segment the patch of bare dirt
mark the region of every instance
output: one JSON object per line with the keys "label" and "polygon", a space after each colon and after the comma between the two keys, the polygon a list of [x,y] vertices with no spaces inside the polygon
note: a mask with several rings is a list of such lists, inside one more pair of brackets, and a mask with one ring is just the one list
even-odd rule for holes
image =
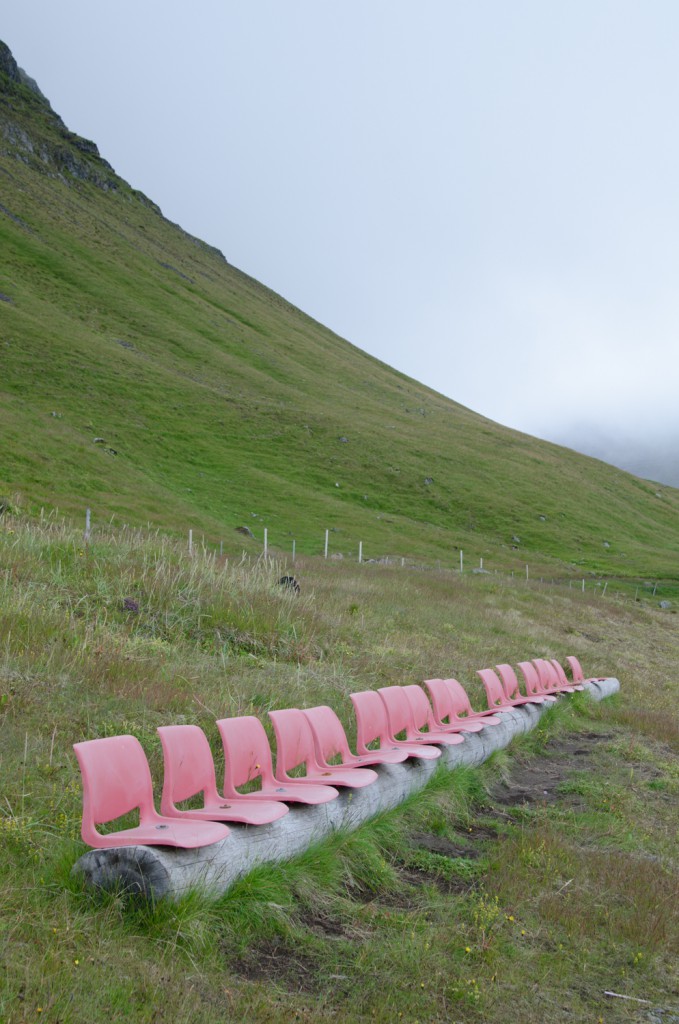
{"label": "patch of bare dirt", "polygon": [[587,769],[596,745],[613,737],[609,734],[586,733],[554,739],[547,745],[548,755],[532,759],[528,764],[515,763],[512,767],[508,778],[497,783],[491,790],[491,797],[495,802],[505,806],[513,806],[532,803],[550,805],[558,803],[575,808],[584,806],[584,801],[576,794],[560,793],[559,789],[572,772]]}
{"label": "patch of bare dirt", "polygon": [[316,992],[319,986],[318,965],[314,959],[299,950],[291,947],[281,940],[274,939],[258,944],[244,955],[233,959],[230,965],[234,971],[247,980],[259,982],[265,981],[270,984],[277,985],[291,992]]}
{"label": "patch of bare dirt", "polygon": [[480,851],[469,845],[456,843],[444,837],[425,833],[413,833],[410,838],[413,846],[433,853],[452,858],[460,857],[473,858],[480,856]]}

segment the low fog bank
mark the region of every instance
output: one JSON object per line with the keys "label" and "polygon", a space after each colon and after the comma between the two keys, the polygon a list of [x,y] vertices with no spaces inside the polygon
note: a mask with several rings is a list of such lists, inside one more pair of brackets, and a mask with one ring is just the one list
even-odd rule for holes
{"label": "low fog bank", "polygon": [[578,424],[567,427],[562,425],[558,430],[544,431],[539,434],[551,441],[604,461],[643,478],[679,488],[679,430],[671,426],[661,432],[632,435],[617,431],[609,433],[598,425],[590,424]]}

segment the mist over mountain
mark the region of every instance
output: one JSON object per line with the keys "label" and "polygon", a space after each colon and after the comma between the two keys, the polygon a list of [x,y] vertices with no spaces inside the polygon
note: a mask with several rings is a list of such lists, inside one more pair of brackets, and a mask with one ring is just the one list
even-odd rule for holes
{"label": "mist over mountain", "polygon": [[585,426],[574,424],[566,428],[559,426],[551,430],[547,428],[543,435],[553,441],[608,463],[639,477],[668,486],[679,487],[679,444],[677,440],[678,432],[675,424],[668,423],[664,430],[660,424],[654,429],[647,424],[636,435],[632,432],[610,432],[595,424],[591,423]]}

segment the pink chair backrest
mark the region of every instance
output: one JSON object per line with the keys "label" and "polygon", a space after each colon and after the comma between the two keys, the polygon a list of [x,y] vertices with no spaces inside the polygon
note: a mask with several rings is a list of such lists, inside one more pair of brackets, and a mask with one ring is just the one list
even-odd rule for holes
{"label": "pink chair backrest", "polygon": [[534,665],[530,662],[526,661],[521,661],[519,667],[524,677],[526,686],[526,693],[531,696],[538,695],[543,691],[537,671]]}
{"label": "pink chair backrest", "polygon": [[452,724],[458,719],[462,721],[474,714],[468,695],[460,683],[454,679],[434,679],[424,681],[429,691],[434,709],[436,718],[441,722],[447,721]]}
{"label": "pink chair backrest", "polygon": [[147,815],[155,815],[152,780],[147,758],[139,741],[130,734],[75,743],[74,748],[83,778],[83,824],[101,824],[115,820],[136,808],[140,808],[140,820]]}
{"label": "pink chair backrest", "polygon": [[218,799],[214,763],[210,745],[202,729],[195,725],[176,725],[158,728],[164,757],[164,780],[161,810],[168,808],[199,793],[204,792],[206,798]]}
{"label": "pink chair backrest", "polygon": [[277,743],[276,767],[275,776],[280,780],[286,777],[288,772],[301,765],[306,765],[308,775],[311,769],[317,769],[321,767],[315,759],[314,742],[310,726],[303,712],[299,709],[285,709],[268,712],[273,725]]}
{"label": "pink chair backrest", "polygon": [[571,669],[572,677],[574,682],[584,682],[584,674],[579,661],[576,656],[567,656],[566,659]]}
{"label": "pink chair backrest", "polygon": [[413,723],[416,729],[421,731],[427,728],[432,731],[436,731],[437,727],[429,700],[421,686],[414,684],[407,684],[403,689],[409,702],[411,710]]}
{"label": "pink chair backrest", "polygon": [[510,700],[515,700],[523,696],[520,690],[516,675],[512,666],[506,663],[495,666],[499,674],[506,697]]}
{"label": "pink chair backrest", "polygon": [[560,663],[555,659],[551,659],[551,663],[556,673],[560,686],[562,687],[570,685],[564,670]]}
{"label": "pink chair backrest", "polygon": [[404,730],[407,737],[411,737],[415,729],[412,708],[403,687],[397,686],[390,686],[377,689],[386,707],[390,736],[395,737]]}
{"label": "pink chair backrest", "polygon": [[355,711],[357,730],[357,748],[359,753],[363,753],[367,750],[370,743],[377,739],[386,744],[389,739],[389,724],[385,705],[378,692],[368,690],[349,695]]}
{"label": "pink chair backrest", "polygon": [[224,793],[228,796],[235,796],[237,788],[261,776],[263,783],[273,784],[275,782],[269,741],[262,723],[254,716],[241,716],[216,721],[224,749],[225,760]]}
{"label": "pink chair backrest", "polygon": [[534,659],[534,664],[538,674],[541,688],[544,692],[551,691],[559,688],[559,681],[553,667],[549,661],[545,659]]}
{"label": "pink chair backrest", "polygon": [[480,677],[485,689],[489,708],[500,707],[509,703],[506,696],[501,682],[496,673],[493,669],[477,670],[477,674]]}
{"label": "pink chair backrest", "polygon": [[339,754],[343,760],[352,757],[351,753],[343,726],[333,709],[328,706],[319,706],[302,711],[311,727],[314,741],[317,760],[322,763],[329,763],[333,757]]}

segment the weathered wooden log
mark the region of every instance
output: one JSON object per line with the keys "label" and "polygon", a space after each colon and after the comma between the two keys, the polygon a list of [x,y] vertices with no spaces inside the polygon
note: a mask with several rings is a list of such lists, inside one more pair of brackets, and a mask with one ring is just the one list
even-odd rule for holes
{"label": "weathered wooden log", "polygon": [[[72,870],[90,887],[139,895],[155,899],[163,897],[177,898],[190,890],[199,889],[217,895],[225,891],[237,880],[259,864],[287,860],[340,829],[351,830],[378,814],[396,807],[410,795],[424,787],[441,761],[452,769],[461,765],[473,766],[484,762],[493,751],[506,747],[515,736],[531,730],[549,705],[526,704],[501,713],[501,725],[487,726],[478,733],[467,734],[463,744],[443,748],[441,760],[429,761],[413,758],[400,764],[377,766],[378,779],[368,787],[352,791],[341,790],[339,798],[327,804],[315,806],[294,805],[285,817],[264,826],[230,825],[230,837],[211,846],[190,850],[167,847],[136,846],[90,850],[79,859]],[[614,677],[586,684],[586,689],[597,702],[618,691],[620,683]]]}

